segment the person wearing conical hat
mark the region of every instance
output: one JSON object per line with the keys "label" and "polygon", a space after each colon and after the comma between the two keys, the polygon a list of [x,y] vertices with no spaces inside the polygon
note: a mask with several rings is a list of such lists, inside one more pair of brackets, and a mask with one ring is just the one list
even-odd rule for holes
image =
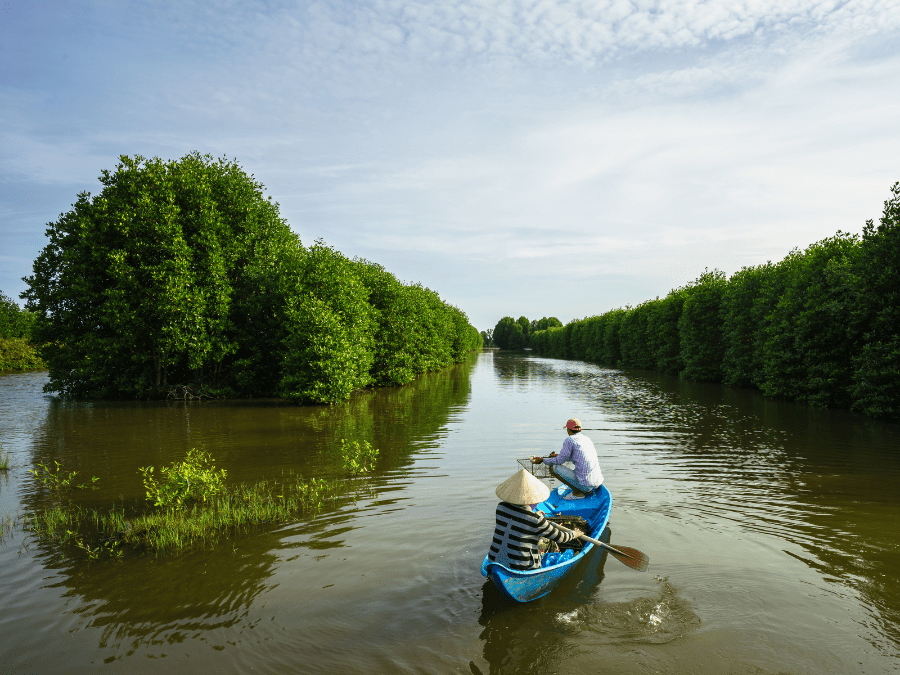
{"label": "person wearing conical hat", "polygon": [[[565,428],[568,434],[559,453],[553,453],[547,457],[531,457],[533,463],[543,463],[548,464],[552,475],[571,488],[571,492],[563,497],[568,500],[579,499],[592,492],[602,484],[603,478],[596,449],[591,439],[583,434],[580,420],[573,418],[567,421]],[[574,470],[562,464],[572,462],[575,466]]]}
{"label": "person wearing conical hat", "polygon": [[540,567],[541,556],[538,546],[541,537],[559,543],[569,542],[581,535],[580,531],[565,531],[559,528],[531,506],[547,499],[550,494],[549,488],[527,471],[522,469],[497,487],[496,494],[501,501],[496,508],[496,525],[488,555],[488,561],[498,563],[512,570],[527,570]]}

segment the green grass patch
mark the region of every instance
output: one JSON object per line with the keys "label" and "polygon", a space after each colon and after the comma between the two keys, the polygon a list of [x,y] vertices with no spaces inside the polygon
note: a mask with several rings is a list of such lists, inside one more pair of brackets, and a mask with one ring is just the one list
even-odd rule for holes
{"label": "green grass patch", "polygon": [[92,559],[107,555],[118,558],[126,548],[161,553],[174,553],[215,544],[220,538],[248,530],[255,526],[288,522],[319,512],[326,504],[333,502],[346,485],[346,481],[333,479],[304,479],[297,475],[283,481],[264,481],[254,484],[228,487],[204,502],[196,502],[188,507],[153,507],[145,513],[128,516],[124,505],[113,505],[109,511],[86,509],[76,505],[59,505],[23,516],[22,528],[41,538],[82,550]]}
{"label": "green grass patch", "polygon": [[[192,449],[183,460],[161,468],[158,481],[154,467],[140,467],[147,501],[127,511],[124,502],[105,511],[84,508],[69,501],[65,493],[72,489],[96,489],[97,477],[79,484],[76,480],[77,473],[65,471],[57,461],[51,466],[40,464],[30,472],[36,482],[42,485],[56,503],[52,506],[26,515],[19,522],[22,529],[44,540],[81,550],[92,560],[103,556],[120,557],[126,549],[171,553],[215,544],[219,539],[260,525],[290,522],[318,512],[348,489],[347,479],[307,479],[291,474],[283,480],[264,480],[253,484],[225,485],[226,471],[216,469],[214,461],[208,452]],[[380,452],[368,443],[340,439],[340,453],[344,470],[351,478],[373,470]]]}

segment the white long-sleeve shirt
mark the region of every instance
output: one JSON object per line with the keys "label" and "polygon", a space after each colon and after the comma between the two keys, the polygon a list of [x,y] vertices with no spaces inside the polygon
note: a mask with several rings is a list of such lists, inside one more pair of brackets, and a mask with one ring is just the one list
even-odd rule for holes
{"label": "white long-sleeve shirt", "polygon": [[569,461],[575,463],[575,473],[577,481],[586,487],[597,488],[603,483],[603,476],[600,468],[598,456],[594,445],[590,438],[580,432],[569,436],[565,440],[561,450],[556,457],[547,457],[543,459],[544,463],[554,465],[562,464]]}

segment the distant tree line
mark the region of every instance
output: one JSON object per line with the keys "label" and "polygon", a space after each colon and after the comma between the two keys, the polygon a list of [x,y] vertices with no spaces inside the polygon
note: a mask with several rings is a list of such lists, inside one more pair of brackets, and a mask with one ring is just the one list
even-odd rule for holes
{"label": "distant tree line", "polygon": [[82,192],[72,209],[47,227],[48,244],[36,258],[25,294],[28,309],[36,314],[34,332],[50,368],[47,390],[74,397],[138,397],[162,395],[180,386],[211,395],[250,397],[279,396],[299,402],[325,403],[346,399],[352,391],[373,385],[402,385],[423,373],[463,360],[468,351],[481,347],[481,337],[462,311],[442,301],[437,293],[418,284],[405,284],[376,263],[346,257],[320,240],[305,248],[279,213],[278,204],[263,196],[263,186],[233,162],[192,153],[177,161],[122,156],[115,170],[101,172],[102,192],[94,198]]}
{"label": "distant tree line", "polygon": [[491,344],[486,346],[493,346],[503,349],[522,349],[530,346],[531,335],[537,331],[546,330],[553,327],[560,327],[564,324],[555,317],[547,317],[537,320],[530,320],[524,316],[520,316],[516,321],[511,317],[507,316],[500,319],[492,331],[490,330]]}
{"label": "distant tree line", "polygon": [[895,184],[878,225],[868,220],[861,236],[839,232],[802,250],[795,249],[781,262],[743,268],[728,279],[720,270],[706,271],[695,282],[674,290],[664,297],[531,333],[530,345],[540,355],[588,360],[607,365],[659,370],[695,380],[758,388],[768,396],[822,406],[850,408],[877,418],[900,420],[900,184]]}
{"label": "distant tree line", "polygon": [[13,299],[0,292],[0,370],[27,370],[45,367],[38,351],[31,342],[32,327],[36,316],[31,312],[21,309]]}

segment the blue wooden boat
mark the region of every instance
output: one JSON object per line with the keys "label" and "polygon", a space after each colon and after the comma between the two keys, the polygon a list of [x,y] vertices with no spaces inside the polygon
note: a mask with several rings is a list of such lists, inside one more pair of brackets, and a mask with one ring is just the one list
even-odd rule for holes
{"label": "blue wooden boat", "polygon": [[[590,552],[595,544],[585,543],[584,547],[570,559],[559,564],[525,571],[512,570],[498,563],[490,562],[486,555],[481,567],[482,574],[493,581],[505,596],[517,602],[526,602],[540,598],[551,592]],[[583,517],[589,524],[589,531],[584,533],[594,538],[603,541],[601,537],[608,523],[613,501],[610,493],[606,486],[602,486],[581,500],[564,500],[558,489],[552,491],[549,498],[534,508],[547,516],[558,515]]]}

